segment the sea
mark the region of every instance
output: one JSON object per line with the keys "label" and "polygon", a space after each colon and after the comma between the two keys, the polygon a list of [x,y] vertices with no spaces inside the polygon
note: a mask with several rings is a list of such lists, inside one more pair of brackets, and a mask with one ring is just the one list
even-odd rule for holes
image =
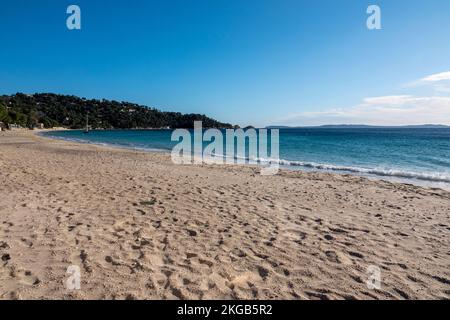
{"label": "sea", "polygon": [[[330,128],[317,127],[313,128],[299,128],[279,129],[279,157],[262,160],[279,163],[283,169],[340,173],[356,175],[376,179],[413,184],[428,187],[450,190],[450,128],[437,127],[433,128],[385,128],[375,127],[353,128]],[[172,130],[93,130],[86,134],[81,130],[68,130],[64,131],[50,131],[42,133],[44,136],[78,142],[104,145],[153,152],[170,152],[179,141],[171,141]],[[235,157],[235,154],[229,155],[225,154],[226,157]],[[205,147],[210,142],[204,142]]]}

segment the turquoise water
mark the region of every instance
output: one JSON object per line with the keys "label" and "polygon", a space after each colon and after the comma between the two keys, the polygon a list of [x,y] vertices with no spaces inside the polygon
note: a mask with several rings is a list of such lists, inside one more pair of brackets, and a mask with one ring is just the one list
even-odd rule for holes
{"label": "turquoise water", "polygon": [[[297,170],[313,170],[346,173],[429,186],[450,189],[450,128],[422,128],[418,129],[400,128],[303,128],[299,129],[280,129],[280,155],[278,159],[271,159],[277,161],[285,168]],[[162,150],[170,151],[177,142],[171,141],[171,130],[101,130],[85,134],[81,131],[57,131],[44,133],[44,135],[67,140],[100,144],[151,151]]]}

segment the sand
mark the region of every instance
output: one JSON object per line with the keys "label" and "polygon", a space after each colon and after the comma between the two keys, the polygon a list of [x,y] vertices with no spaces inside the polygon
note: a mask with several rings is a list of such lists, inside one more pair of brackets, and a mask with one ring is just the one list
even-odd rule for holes
{"label": "sand", "polygon": [[[380,181],[345,175],[283,171],[275,176],[260,176],[258,168],[248,166],[192,165],[174,165],[167,154],[138,152],[45,139],[28,132],[0,132],[0,299],[450,299],[450,194],[446,191]],[[67,289],[67,268],[72,265],[79,266],[81,274],[80,290]],[[381,271],[380,288],[368,287],[369,271],[376,267]]]}

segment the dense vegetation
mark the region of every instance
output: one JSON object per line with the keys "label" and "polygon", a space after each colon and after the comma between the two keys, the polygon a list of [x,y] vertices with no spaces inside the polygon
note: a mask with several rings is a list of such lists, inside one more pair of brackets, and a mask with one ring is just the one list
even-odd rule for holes
{"label": "dense vegetation", "polygon": [[87,113],[89,117],[89,125],[93,128],[113,129],[152,128],[193,128],[193,121],[203,121],[203,127],[231,128],[231,124],[221,123],[204,115],[196,114],[184,114],[173,112],[163,112],[156,109],[132,103],[103,100],[89,100],[78,97],[45,93],[41,94],[27,95],[19,93],[9,96],[0,96],[0,121],[7,125],[16,124],[23,127],[31,128],[41,123],[47,128],[58,127],[60,126],[75,129],[85,128]]}

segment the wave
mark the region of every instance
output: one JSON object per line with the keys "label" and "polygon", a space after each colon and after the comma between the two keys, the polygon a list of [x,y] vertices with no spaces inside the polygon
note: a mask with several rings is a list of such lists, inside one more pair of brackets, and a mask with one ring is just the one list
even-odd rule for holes
{"label": "wave", "polygon": [[385,177],[401,178],[406,179],[413,179],[432,182],[437,182],[450,183],[450,173],[447,174],[443,173],[424,173],[392,169],[367,168],[352,166],[345,166],[328,164],[311,162],[295,161],[291,160],[279,159],[253,158],[234,156],[233,157],[221,154],[213,154],[214,157],[223,158],[231,158],[247,161],[254,164],[263,164],[267,165],[272,164],[276,164],[289,167],[301,167],[313,170],[332,171],[357,174],[382,176]]}
{"label": "wave", "polygon": [[418,172],[393,169],[366,168],[350,166],[344,166],[328,164],[324,164],[311,162],[294,161],[281,159],[267,159],[259,158],[253,160],[260,162],[271,164],[277,164],[285,166],[298,167],[303,167],[311,169],[320,170],[334,171],[347,172],[359,174],[367,174],[390,177],[413,179],[436,182],[441,182],[450,183],[450,174],[440,173],[422,173]]}

